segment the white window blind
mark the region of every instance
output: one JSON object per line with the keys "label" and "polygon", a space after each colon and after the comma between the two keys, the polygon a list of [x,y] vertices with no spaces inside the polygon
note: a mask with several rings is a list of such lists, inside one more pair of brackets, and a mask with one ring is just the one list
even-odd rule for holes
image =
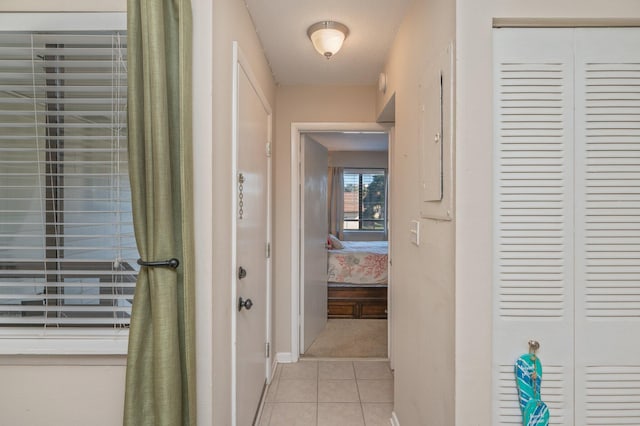
{"label": "white window blind", "polygon": [[76,326],[124,327],[128,326],[137,272],[137,252],[133,232],[127,158],[126,94],[127,90],[126,32],[83,32],[0,33],[0,325],[49,327]]}

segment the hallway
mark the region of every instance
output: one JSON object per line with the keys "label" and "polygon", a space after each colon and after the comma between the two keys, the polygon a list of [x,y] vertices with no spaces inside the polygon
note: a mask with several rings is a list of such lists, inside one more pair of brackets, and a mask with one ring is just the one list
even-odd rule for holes
{"label": "hallway", "polygon": [[256,423],[261,426],[388,426],[393,404],[393,374],[387,361],[304,361],[291,364],[279,364],[272,382],[267,391],[266,400],[260,421]]}

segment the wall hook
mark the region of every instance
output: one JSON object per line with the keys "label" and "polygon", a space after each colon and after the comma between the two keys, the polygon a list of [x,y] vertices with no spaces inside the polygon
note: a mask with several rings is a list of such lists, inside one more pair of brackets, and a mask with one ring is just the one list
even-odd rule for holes
{"label": "wall hook", "polygon": [[538,341],[534,340],[530,340],[528,341],[529,349],[529,353],[535,355],[535,353],[540,347],[540,345]]}

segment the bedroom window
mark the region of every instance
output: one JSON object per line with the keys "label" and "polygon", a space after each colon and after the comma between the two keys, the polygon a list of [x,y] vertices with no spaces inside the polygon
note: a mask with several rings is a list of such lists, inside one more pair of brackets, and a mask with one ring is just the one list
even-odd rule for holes
{"label": "bedroom window", "polygon": [[[127,159],[127,51],[125,31],[81,31],[0,32],[0,218],[0,326],[24,334],[35,327],[49,331],[81,327],[121,329],[128,327],[138,268],[136,261],[138,256],[133,231]],[[92,14],[84,14],[80,19],[90,20]],[[39,337],[49,335],[40,331]]]}
{"label": "bedroom window", "polygon": [[383,169],[349,169],[344,171],[344,231],[384,231],[386,220],[386,171]]}

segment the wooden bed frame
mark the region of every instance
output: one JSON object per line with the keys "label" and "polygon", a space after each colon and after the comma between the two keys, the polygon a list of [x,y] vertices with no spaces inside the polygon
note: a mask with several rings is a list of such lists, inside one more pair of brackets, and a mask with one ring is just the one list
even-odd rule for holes
{"label": "wooden bed frame", "polygon": [[387,319],[387,284],[368,284],[359,285],[339,283],[328,283],[328,318],[373,319]]}

